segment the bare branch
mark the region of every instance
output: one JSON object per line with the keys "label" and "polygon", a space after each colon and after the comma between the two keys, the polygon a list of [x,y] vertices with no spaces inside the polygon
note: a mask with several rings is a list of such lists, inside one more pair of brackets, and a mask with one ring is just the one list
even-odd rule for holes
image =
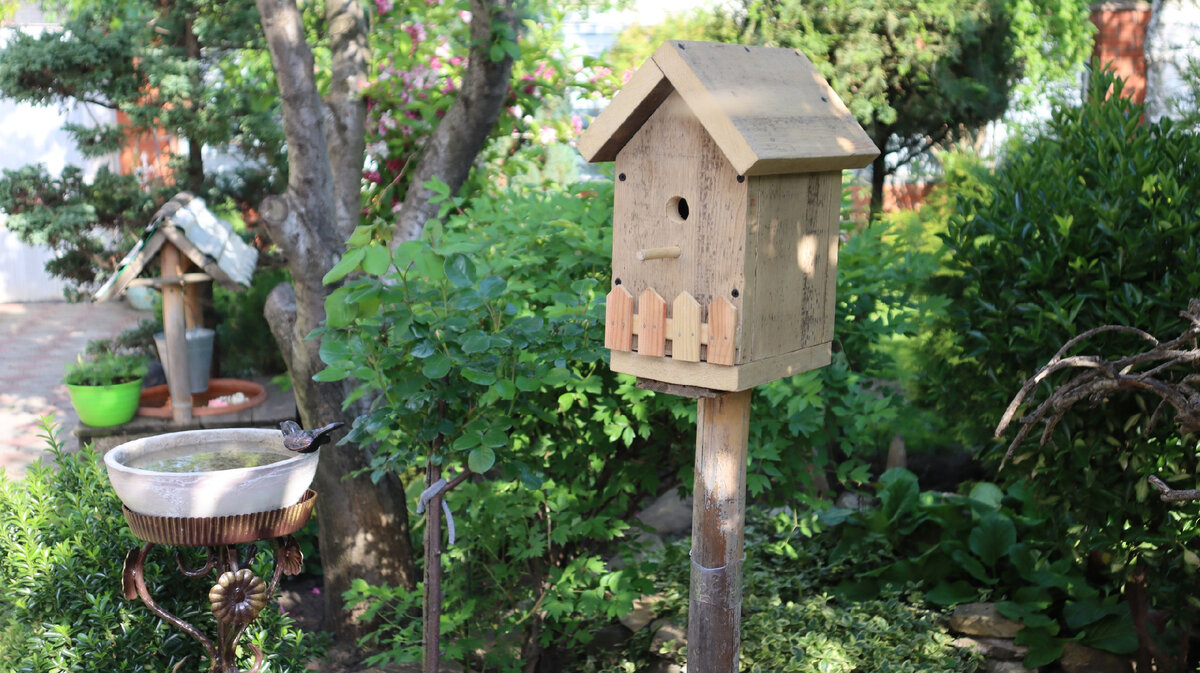
{"label": "bare branch", "polygon": [[1152,475],[1147,478],[1150,484],[1160,491],[1160,499],[1164,502],[1189,502],[1200,500],[1200,490],[1190,489],[1172,489],[1156,475]]}
{"label": "bare branch", "polygon": [[[1190,324],[1179,337],[1164,343],[1143,330],[1121,325],[1107,325],[1088,330],[1066,342],[1048,362],[1023,384],[1003,414],[995,433],[997,439],[1006,432],[1022,406],[1031,401],[1038,387],[1052,375],[1067,369],[1087,370],[1056,387],[1029,415],[1020,418],[1021,427],[1005,454],[1006,462],[1026,438],[1035,424],[1045,424],[1039,443],[1044,446],[1063,417],[1077,404],[1086,400],[1096,404],[1118,391],[1151,392],[1162,400],[1151,416],[1150,428],[1158,421],[1166,404],[1176,410],[1175,421],[1184,434],[1200,432],[1200,397],[1193,386],[1200,381],[1195,369],[1200,360],[1197,338],[1200,334],[1200,301],[1193,299],[1181,316]],[[1149,350],[1112,360],[1093,355],[1066,356],[1071,350],[1091,337],[1112,331],[1136,336],[1153,345]]]}

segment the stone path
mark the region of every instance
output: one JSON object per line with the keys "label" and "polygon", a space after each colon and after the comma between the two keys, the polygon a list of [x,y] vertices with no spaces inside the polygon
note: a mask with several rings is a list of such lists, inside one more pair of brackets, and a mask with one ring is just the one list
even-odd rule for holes
{"label": "stone path", "polygon": [[28,465],[45,455],[45,441],[39,437],[38,419],[53,412],[60,429],[60,436],[71,451],[78,447],[78,442],[72,433],[78,422],[62,380],[66,366],[82,353],[89,340],[112,337],[131,327],[152,314],[135,311],[121,300],[96,304],[75,304],[60,302],[0,304],[0,465],[10,477],[23,478]]}

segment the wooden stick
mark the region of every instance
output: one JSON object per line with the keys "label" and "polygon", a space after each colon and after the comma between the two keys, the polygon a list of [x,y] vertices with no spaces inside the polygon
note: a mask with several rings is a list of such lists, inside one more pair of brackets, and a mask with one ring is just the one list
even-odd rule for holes
{"label": "wooden stick", "polygon": [[737,673],[740,646],[741,594],[748,431],[752,389],[699,400],[696,455],[688,635],[688,670],[697,673]]}
{"label": "wooden stick", "polygon": [[658,259],[673,259],[681,256],[681,248],[677,246],[668,246],[666,247],[650,248],[637,251],[634,256],[640,261],[644,261]]}
{"label": "wooden stick", "polygon": [[[190,375],[186,337],[186,321],[183,288],[177,285],[166,285],[162,288],[164,333],[167,352],[163,364],[167,379],[173,420],[178,423],[190,422],[192,418],[192,396],[190,390]],[[168,242],[163,244],[160,254],[162,276],[177,276],[182,274],[179,251],[173,244]]]}

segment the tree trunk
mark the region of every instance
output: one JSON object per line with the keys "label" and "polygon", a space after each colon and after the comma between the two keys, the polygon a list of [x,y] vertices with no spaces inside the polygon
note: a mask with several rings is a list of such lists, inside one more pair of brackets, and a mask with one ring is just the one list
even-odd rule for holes
{"label": "tree trunk", "polygon": [[[886,154],[881,153],[872,161],[871,187],[870,214],[871,218],[875,219],[882,213],[884,205],[884,190],[886,174]],[[884,147],[884,144],[876,142],[877,146]]]}
{"label": "tree trunk", "polygon": [[[289,151],[289,176],[287,193],[262,209],[269,234],[286,255],[293,282],[274,288],[265,312],[289,370],[303,426],[312,427],[338,419],[350,422],[353,418],[341,410],[346,388],[340,383],[318,383],[311,377],[324,367],[318,355],[319,340],[304,340],[324,320],[326,289],[320,280],[340,256],[346,236],[358,223],[359,208],[347,208],[349,190],[357,202],[362,159],[360,139],[357,161],[352,158],[353,146],[330,151],[324,130],[327,111],[318,94],[313,77],[313,59],[294,0],[256,0],[283,102],[283,125]],[[351,643],[370,627],[356,623],[344,609],[342,595],[356,577],[373,584],[415,586],[415,575],[404,490],[394,481],[373,485],[368,477],[349,478],[350,473],[368,466],[366,453],[356,447],[334,445],[324,449],[315,481],[325,585],[326,623],[340,642]],[[334,63],[344,65],[337,85],[346,98],[327,113],[338,120],[330,144],[339,145],[338,133],[362,127],[363,107],[344,100],[351,97],[352,70],[365,68],[365,57],[334,53]],[[330,8],[336,20],[334,49],[362,50],[366,37],[353,35],[366,29],[357,3],[347,2]],[[340,116],[360,116],[357,121]]]}
{"label": "tree trunk", "polygon": [[439,204],[430,203],[435,193],[424,186],[425,182],[436,178],[448,185],[452,194],[457,192],[468,176],[473,163],[499,117],[509,89],[513,60],[507,53],[498,62],[490,59],[489,48],[494,42],[494,35],[503,32],[492,28],[494,23],[507,23],[515,35],[520,23],[514,0],[497,0],[490,4],[480,0],[470,0],[472,16],[470,53],[460,92],[442,120],[427,141],[396,222],[393,244],[419,238],[427,220],[437,215]]}

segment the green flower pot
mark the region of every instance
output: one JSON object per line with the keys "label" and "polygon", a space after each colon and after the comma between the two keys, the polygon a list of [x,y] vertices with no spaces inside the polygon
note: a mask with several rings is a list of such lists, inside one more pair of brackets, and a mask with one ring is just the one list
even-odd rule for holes
{"label": "green flower pot", "polygon": [[68,385],[69,396],[82,423],[93,427],[109,427],[123,424],[131,420],[136,413],[140,397],[142,378],[130,382],[106,386],[88,386]]}

